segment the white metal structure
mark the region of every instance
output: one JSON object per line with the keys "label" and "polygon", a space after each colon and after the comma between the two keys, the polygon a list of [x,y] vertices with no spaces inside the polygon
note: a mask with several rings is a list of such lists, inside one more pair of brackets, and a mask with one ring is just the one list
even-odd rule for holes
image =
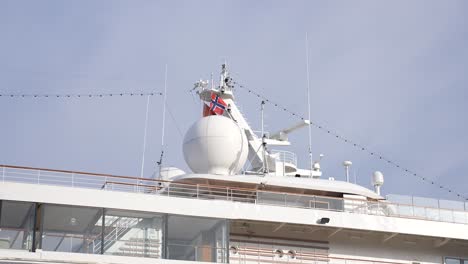
{"label": "white metal structure", "polygon": [[372,185],[374,186],[375,190],[376,193],[380,195],[380,188],[384,183],[384,178],[383,174],[379,171],[375,171],[372,178]]}
{"label": "white metal structure", "polygon": [[[147,178],[4,165],[0,165],[0,263],[191,263],[208,262],[244,264],[296,264],[341,263],[410,264],[425,263],[468,264],[468,203],[407,196],[381,195],[380,188],[384,182],[382,173],[376,171],[371,179],[376,192],[346,181],[321,179],[320,161],[316,161],[311,169],[299,169],[296,154],[283,150],[274,150],[269,146],[289,146],[288,134],[310,123],[307,121],[272,134],[262,133],[259,137],[249,125],[235,103],[232,82],[224,65],[219,86],[208,87],[209,82],[201,81],[195,85],[202,101],[209,103],[213,92],[225,101],[227,108],[223,115],[203,117],[188,131],[184,141],[184,157],[194,173],[187,173],[174,167],[161,168],[159,177]],[[216,149],[220,144],[224,147],[221,153]]]}

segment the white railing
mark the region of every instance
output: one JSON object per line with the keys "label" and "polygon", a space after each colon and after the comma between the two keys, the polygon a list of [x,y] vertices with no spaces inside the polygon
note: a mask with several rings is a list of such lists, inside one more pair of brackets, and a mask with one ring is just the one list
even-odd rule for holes
{"label": "white railing", "polygon": [[345,256],[333,255],[329,253],[327,248],[305,248],[298,246],[293,246],[293,249],[283,248],[276,246],[247,244],[243,243],[230,242],[230,246],[229,263],[234,264],[308,264],[392,264],[405,264],[409,262],[405,261],[400,261],[396,260],[392,261],[387,259],[381,259],[373,257],[363,257],[357,256],[353,257]]}
{"label": "white railing", "polygon": [[167,181],[133,177],[67,171],[0,165],[2,174],[1,178],[3,182],[16,182],[32,184],[53,185],[107,190],[113,191],[136,192],[157,195],[195,199],[224,200],[228,201],[310,209],[317,209],[383,216],[408,218],[468,224],[468,203],[464,204],[463,210],[457,210],[437,207],[419,206],[413,204],[397,203],[386,201],[373,201],[338,198],[310,195],[304,195],[289,193],[237,188],[199,184],[192,184],[172,183]]}
{"label": "white railing", "polygon": [[282,162],[286,164],[291,164],[295,166],[293,167],[297,167],[297,155],[294,153],[289,151],[279,150],[272,150],[271,153],[272,156],[276,157],[276,160]]}
{"label": "white railing", "polygon": [[[126,233],[128,229],[133,227],[141,220],[137,218],[118,217],[116,220],[114,217],[110,217],[113,221],[104,227],[114,227],[114,229],[110,232],[104,236],[104,251],[111,246],[113,241],[118,241],[120,237]],[[101,251],[101,238],[97,238],[91,242],[93,246],[93,253],[97,253]],[[106,223],[108,221],[106,218]]]}
{"label": "white railing", "polygon": [[270,139],[270,132],[266,131],[263,131],[263,135],[261,130],[253,130],[252,132],[260,139],[264,138],[263,137],[264,134],[266,139]]}

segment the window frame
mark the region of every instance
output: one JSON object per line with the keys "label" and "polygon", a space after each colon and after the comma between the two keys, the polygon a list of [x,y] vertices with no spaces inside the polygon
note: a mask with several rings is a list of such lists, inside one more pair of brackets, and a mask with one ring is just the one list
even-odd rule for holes
{"label": "window frame", "polygon": [[443,263],[446,264],[447,264],[447,260],[449,259],[452,260],[458,260],[459,264],[464,264],[464,262],[468,262],[468,258],[454,257],[449,256],[445,256],[443,260]]}

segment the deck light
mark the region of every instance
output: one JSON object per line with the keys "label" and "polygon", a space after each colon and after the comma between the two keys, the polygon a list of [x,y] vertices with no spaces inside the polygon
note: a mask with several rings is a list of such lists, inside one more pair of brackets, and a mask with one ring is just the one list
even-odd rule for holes
{"label": "deck light", "polygon": [[231,246],[230,249],[230,253],[234,255],[238,253],[238,248],[235,246]]}
{"label": "deck light", "polygon": [[71,217],[69,223],[71,226],[76,226],[77,224],[77,219],[73,217]]}
{"label": "deck light", "polygon": [[320,218],[317,222],[320,224],[326,224],[330,222],[330,218],[322,217],[324,218]]}
{"label": "deck light", "polygon": [[291,259],[295,259],[296,258],[296,254],[297,254],[295,250],[289,250],[288,252],[288,256],[289,255]]}
{"label": "deck light", "polygon": [[284,251],[281,249],[277,249],[275,252],[276,255],[280,258],[282,258],[284,254]]}

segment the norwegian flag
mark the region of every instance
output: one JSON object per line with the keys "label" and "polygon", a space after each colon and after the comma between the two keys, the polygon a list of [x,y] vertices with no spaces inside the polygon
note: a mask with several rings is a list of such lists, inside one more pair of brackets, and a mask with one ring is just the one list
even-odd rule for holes
{"label": "norwegian flag", "polygon": [[211,93],[210,111],[215,114],[218,115],[222,115],[226,109],[227,105],[222,98],[218,97],[220,96],[214,93]]}
{"label": "norwegian flag", "polygon": [[204,117],[212,115],[215,115],[215,113],[211,111],[209,106],[207,104],[203,104],[203,109],[202,116]]}

